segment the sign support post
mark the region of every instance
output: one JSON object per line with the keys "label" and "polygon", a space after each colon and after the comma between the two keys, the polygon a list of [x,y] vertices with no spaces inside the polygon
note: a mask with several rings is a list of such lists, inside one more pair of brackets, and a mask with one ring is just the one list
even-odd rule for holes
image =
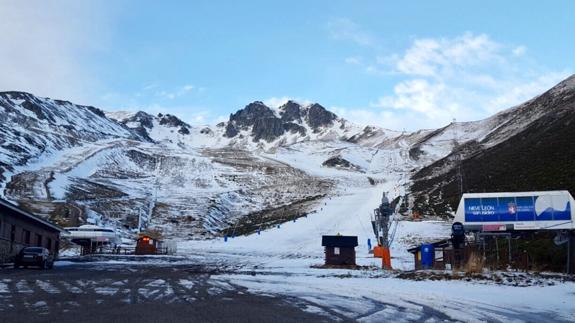
{"label": "sign support post", "polygon": [[567,273],[572,275],[575,274],[575,231],[571,230],[568,234],[568,242],[567,269]]}

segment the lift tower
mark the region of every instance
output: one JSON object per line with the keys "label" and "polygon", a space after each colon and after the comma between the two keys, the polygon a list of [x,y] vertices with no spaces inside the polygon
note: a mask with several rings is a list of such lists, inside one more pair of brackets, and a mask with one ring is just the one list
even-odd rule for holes
{"label": "lift tower", "polygon": [[377,240],[378,246],[374,250],[374,256],[382,258],[382,264],[384,269],[391,269],[390,251],[389,251],[391,240],[389,234],[392,215],[394,214],[393,210],[385,193],[384,192],[380,206],[376,209],[374,209],[374,213],[372,217],[372,227]]}

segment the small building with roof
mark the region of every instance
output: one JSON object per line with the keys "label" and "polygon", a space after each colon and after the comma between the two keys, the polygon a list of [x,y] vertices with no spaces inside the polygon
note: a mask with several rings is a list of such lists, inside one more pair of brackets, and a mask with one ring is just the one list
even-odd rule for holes
{"label": "small building with roof", "polygon": [[64,229],[46,220],[34,215],[3,199],[0,199],[0,263],[11,262],[13,258],[22,248],[31,246],[38,247],[45,247],[55,256],[57,256],[60,244],[60,234]]}
{"label": "small building with roof", "polygon": [[325,249],[325,265],[346,266],[356,266],[356,258],[355,249],[358,245],[358,241],[357,236],[348,236],[335,235],[331,236],[322,236],[322,245]]}

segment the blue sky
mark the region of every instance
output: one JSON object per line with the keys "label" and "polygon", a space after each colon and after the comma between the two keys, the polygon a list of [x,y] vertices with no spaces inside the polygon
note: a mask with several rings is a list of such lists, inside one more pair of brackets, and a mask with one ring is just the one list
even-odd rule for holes
{"label": "blue sky", "polygon": [[216,123],[255,99],[277,106],[289,98],[305,102],[318,102],[353,122],[410,130],[443,126],[455,118],[462,121],[480,119],[524,101],[545,90],[573,72],[575,2],[571,1],[394,1],[87,1],[27,1],[5,0],[0,5],[0,71],[0,90],[27,90],[38,95],[65,99],[110,110],[143,110],[154,113],[172,113],[193,124]]}

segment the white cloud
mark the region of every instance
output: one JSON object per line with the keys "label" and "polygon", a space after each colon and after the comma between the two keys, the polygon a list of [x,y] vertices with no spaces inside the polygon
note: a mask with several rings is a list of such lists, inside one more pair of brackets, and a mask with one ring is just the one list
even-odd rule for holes
{"label": "white cloud", "polygon": [[171,90],[164,90],[158,91],[154,94],[157,96],[163,97],[163,98],[172,100],[185,95],[193,91],[202,92],[206,89],[201,87],[200,88],[196,88],[195,86],[188,84],[187,85],[181,86],[175,89]]}
{"label": "white cloud", "polygon": [[262,102],[267,106],[273,108],[277,108],[283,105],[291,99],[291,98],[284,96],[282,97],[272,97],[265,100]]}
{"label": "white cloud", "polygon": [[395,96],[388,96],[380,98],[376,106],[388,107],[394,109],[410,109],[425,114],[429,117],[433,117],[436,111],[436,107],[434,103],[438,100],[438,96],[442,93],[446,91],[445,85],[440,83],[431,83],[424,79],[414,79],[397,84],[394,89]]}
{"label": "white cloud", "polygon": [[512,51],[515,56],[522,56],[526,54],[527,48],[524,46],[519,46],[515,48]]}
{"label": "white cloud", "polygon": [[536,95],[542,93],[558,83],[560,81],[566,78],[570,74],[567,70],[560,72],[552,72],[546,73],[530,81],[527,81],[523,83],[512,83],[505,86],[505,91],[501,91],[498,95],[488,100],[486,107],[486,110],[490,113],[495,113],[506,107],[511,107],[530,99]]}
{"label": "white cloud", "polygon": [[273,108],[278,108],[286,103],[290,100],[294,101],[304,106],[307,105],[314,103],[312,101],[305,99],[282,96],[284,97],[272,97],[265,100],[262,102],[267,106]]}
{"label": "white cloud", "polygon": [[469,33],[465,33],[464,35],[453,38],[435,38],[416,39],[412,45],[401,58],[397,61],[396,66],[397,70],[405,74],[412,75],[432,77],[437,77],[459,67],[468,67],[486,64],[496,63],[502,59],[498,52],[500,45],[493,41],[485,34],[476,35]]}
{"label": "white cloud", "polygon": [[359,45],[364,46],[372,46],[377,43],[375,36],[365,30],[359,25],[351,20],[347,18],[339,18],[330,20],[327,24],[327,28],[332,38],[338,40],[343,40],[350,41]]}
{"label": "white cloud", "polygon": [[[388,111],[380,109],[358,108],[330,107],[329,110],[334,112],[340,117],[360,125],[376,125],[388,129],[397,131],[430,128],[424,123],[422,123],[417,120],[415,114],[409,111]],[[406,127],[404,123],[406,118],[411,118],[413,127]]]}
{"label": "white cloud", "polygon": [[157,88],[159,85],[155,83],[151,83],[146,85],[142,88],[142,90],[147,91]]}
{"label": "white cloud", "polygon": [[530,99],[548,89],[569,75],[568,71],[549,71],[535,64],[531,60],[518,58],[526,53],[525,46],[511,48],[495,41],[485,34],[475,35],[468,33],[452,38],[436,38],[416,39],[403,54],[378,59],[378,69],[386,68],[396,73],[400,79],[393,89],[393,93],[382,96],[370,105],[394,113],[394,117],[399,124],[413,130],[421,126],[427,128],[444,126],[454,118],[463,121],[482,119],[504,109],[509,108]]}
{"label": "white cloud", "polygon": [[2,15],[0,22],[0,70],[2,74],[0,81],[0,90],[18,90],[31,92],[37,95],[55,97],[90,103],[90,94],[97,92],[98,80],[93,76],[95,72],[82,58],[103,51],[107,42],[107,16],[103,14],[102,4],[63,0],[53,1],[31,1],[5,0],[0,3],[0,11]]}
{"label": "white cloud", "polygon": [[345,58],[345,63],[352,65],[360,65],[362,64],[362,60],[361,57],[355,56],[351,56],[353,57],[349,57]]}
{"label": "white cloud", "polygon": [[228,116],[220,115],[215,118],[213,123],[210,124],[218,124],[222,122],[225,122],[229,120],[229,117]]}

